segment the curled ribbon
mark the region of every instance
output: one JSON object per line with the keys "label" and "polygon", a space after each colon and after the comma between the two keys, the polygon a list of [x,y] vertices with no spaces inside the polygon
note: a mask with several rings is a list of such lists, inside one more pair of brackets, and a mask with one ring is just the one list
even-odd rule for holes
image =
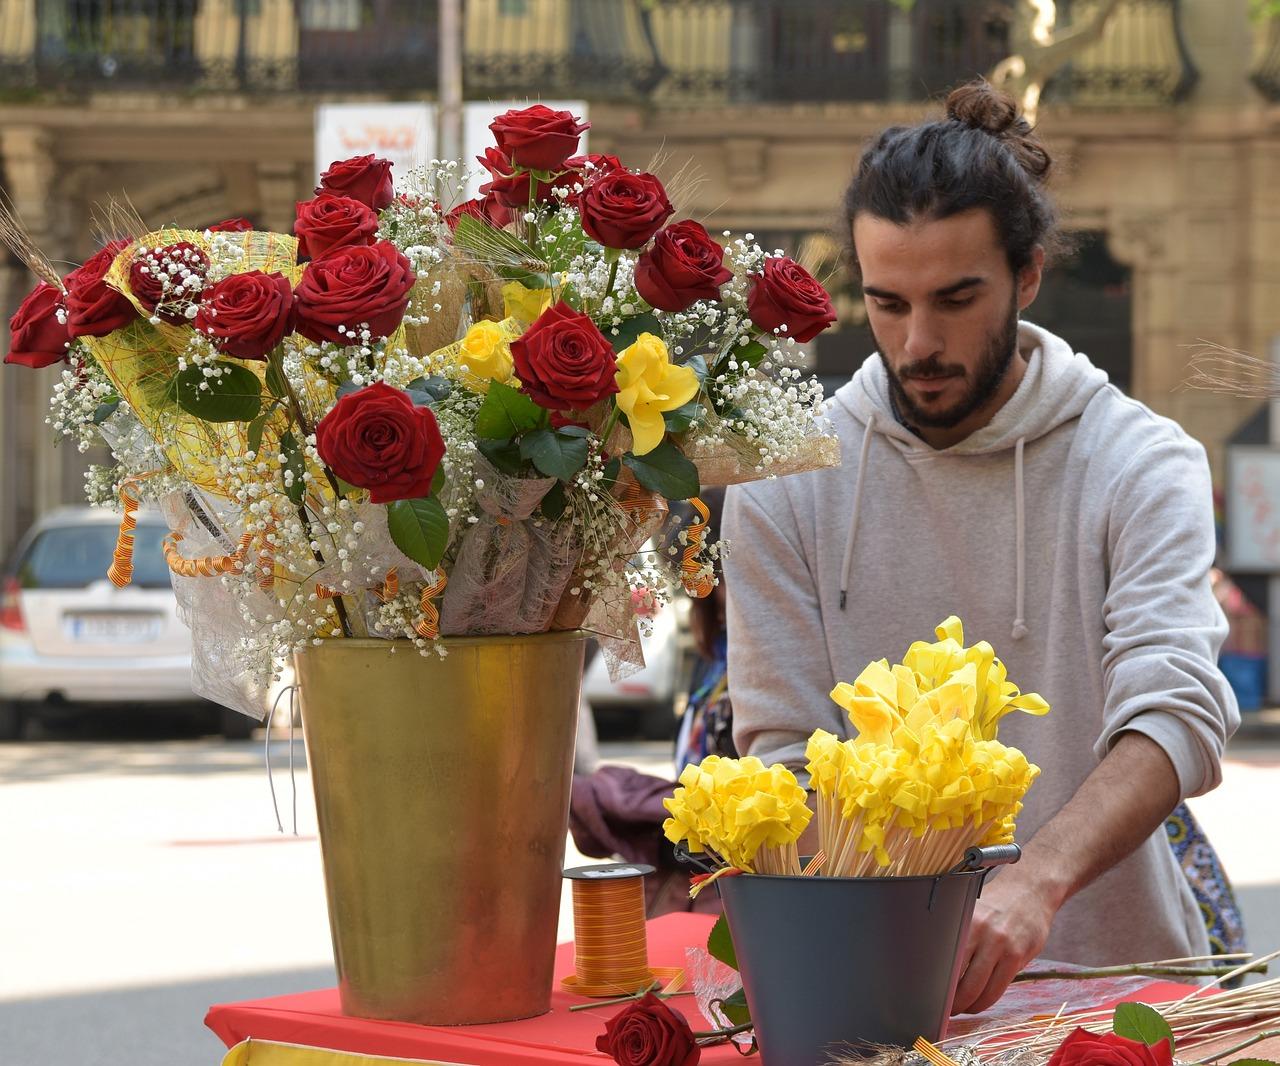
{"label": "curled ribbon", "polygon": [[258,557],[259,574],[259,587],[265,592],[272,593],[275,581],[274,552],[269,537],[275,533],[275,525],[273,521],[267,525],[263,534]]}
{"label": "curled ribbon", "polygon": [[136,526],[136,512],[140,502],[135,491],[137,479],[129,479],[122,483],[119,490],[119,495],[123,505],[123,512],[112,562],[107,571],[107,578],[118,588],[123,588],[129,585],[133,571],[134,538]]}
{"label": "curled ribbon", "polygon": [[681,578],[684,589],[693,598],[704,598],[710,594],[715,586],[714,576],[710,567],[698,561],[698,557],[704,546],[710,512],[704,502],[695,497],[689,501],[698,513],[699,517],[688,528],[686,537],[687,543],[683,553],[681,567]]}
{"label": "curled ribbon", "polygon": [[252,541],[252,533],[246,533],[241,536],[238,547],[233,554],[189,559],[179,553],[177,545],[184,537],[181,533],[171,532],[163,540],[163,550],[165,559],[171,571],[183,577],[200,577],[215,576],[227,573],[240,573],[243,567],[243,561]]}
{"label": "curled ribbon", "polygon": [[414,625],[414,629],[423,639],[433,640],[438,637],[440,616],[434,601],[444,590],[447,584],[447,577],[442,570],[437,570],[432,581],[423,587],[420,602],[421,615]]}

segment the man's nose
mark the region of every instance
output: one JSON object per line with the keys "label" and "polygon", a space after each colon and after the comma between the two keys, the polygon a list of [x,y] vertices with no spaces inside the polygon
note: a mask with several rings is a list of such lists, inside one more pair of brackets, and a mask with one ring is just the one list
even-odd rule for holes
{"label": "man's nose", "polygon": [[926,309],[911,308],[904,351],[913,362],[942,354],[944,347],[943,336],[937,316]]}

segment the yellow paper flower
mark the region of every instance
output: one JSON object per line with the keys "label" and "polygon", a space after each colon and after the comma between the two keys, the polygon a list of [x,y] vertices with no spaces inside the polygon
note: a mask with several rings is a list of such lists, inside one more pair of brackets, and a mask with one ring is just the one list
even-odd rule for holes
{"label": "yellow paper flower", "polygon": [[503,285],[502,290],[505,317],[513,318],[525,326],[532,324],[552,303],[552,290],[548,288],[530,289],[518,282],[512,281]]}
{"label": "yellow paper flower", "polygon": [[690,401],[698,394],[700,384],[692,368],[672,365],[665,341],[651,333],[641,333],[635,342],[618,356],[616,379],[619,391],[615,399],[618,408],[627,416],[633,439],[632,454],[644,455],[662,443],[666,430],[663,414],[677,409]]}
{"label": "yellow paper flower", "polygon": [[508,383],[513,377],[513,361],[510,349],[509,334],[500,323],[482,319],[469,329],[458,345],[457,361],[464,371],[462,382],[470,391],[481,393],[487,392],[490,381]]}

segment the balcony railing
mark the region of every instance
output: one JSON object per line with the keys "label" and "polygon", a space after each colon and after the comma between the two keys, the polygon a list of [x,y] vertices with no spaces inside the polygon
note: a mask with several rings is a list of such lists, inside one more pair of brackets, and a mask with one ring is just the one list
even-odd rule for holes
{"label": "balcony railing", "polygon": [[[465,86],[471,97],[538,96],[643,102],[665,107],[755,103],[906,100],[926,98],[991,68],[1027,37],[1025,0],[917,0],[909,13],[887,0],[465,0]],[[437,80],[437,0],[0,0],[0,92],[67,95],[104,90],[397,93],[432,94]],[[1180,36],[1178,0],[1125,0],[1102,41],[1077,56],[1050,84],[1046,97],[1090,105],[1163,104],[1180,96],[1195,78]],[[1063,22],[1086,20],[1099,0],[1057,0]]]}
{"label": "balcony railing", "polygon": [[1272,17],[1259,25],[1256,32],[1257,46],[1257,56],[1251,77],[1254,84],[1267,98],[1273,101],[1280,101],[1280,17]]}

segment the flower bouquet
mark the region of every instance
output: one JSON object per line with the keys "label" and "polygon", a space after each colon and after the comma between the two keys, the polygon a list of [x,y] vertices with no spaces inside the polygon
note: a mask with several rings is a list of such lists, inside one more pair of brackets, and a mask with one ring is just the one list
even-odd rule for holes
{"label": "flower bouquet", "polygon": [[[1021,693],[987,642],[965,646],[962,623],[953,616],[936,628],[937,642],[915,642],[899,664],[872,662],[853,684],[839,683],[831,695],[850,715],[855,735],[845,742],[820,729],[810,739],[807,753],[812,801],[791,770],[750,757],[735,760],[713,756],[685,769],[667,807],[671,816],[663,825],[669,840],[710,864],[691,891],[716,883],[724,898],[728,928],[712,932],[712,954],[736,960],[762,1052],[785,1061],[818,1061],[827,1045],[845,1042],[909,1045],[917,1036],[940,1037],[959,975],[958,956],[988,866],[1018,859],[1013,827],[1025,793],[1040,771],[1019,751],[997,741],[999,719],[1014,711],[1043,716],[1050,709],[1041,696]],[[815,820],[817,850],[805,858],[797,844]]]}
{"label": "flower bouquet", "polygon": [[[292,656],[299,680],[345,1005],[353,1012],[431,1022],[498,1020],[546,1009],[585,630],[600,635],[616,675],[638,658],[636,603],[651,609],[678,586],[705,595],[715,582],[699,488],[839,463],[839,448],[818,414],[821,386],[804,380],[791,355],[835,320],[826,290],[798,264],[745,238],[722,245],[694,220],[673,220],[678,192],[608,156],[575,155],[584,123],[538,105],[495,118],[481,197],[462,201],[467,174],[456,162],[432,162],[393,187],[390,163],[368,156],[333,163],[287,235],[231,220],[201,231],[150,227],[116,208],[109,242],[82,266],[61,278],[9,217],[0,229],[42,279],[12,318],[11,364],[64,365],[50,420],[59,433],[109,446],[113,462],[88,474],[90,500],[125,506],[110,579],[123,587],[130,579],[136,508],[157,503],[171,527],[164,547],[182,614],[193,633],[193,688],[203,696],[261,718],[269,685]],[[663,554],[641,549],[668,525],[670,501],[688,501],[696,517]],[[507,803],[478,805],[473,798],[498,785]],[[430,907],[419,896],[422,884],[437,886]],[[530,964],[513,975],[511,956]]]}

